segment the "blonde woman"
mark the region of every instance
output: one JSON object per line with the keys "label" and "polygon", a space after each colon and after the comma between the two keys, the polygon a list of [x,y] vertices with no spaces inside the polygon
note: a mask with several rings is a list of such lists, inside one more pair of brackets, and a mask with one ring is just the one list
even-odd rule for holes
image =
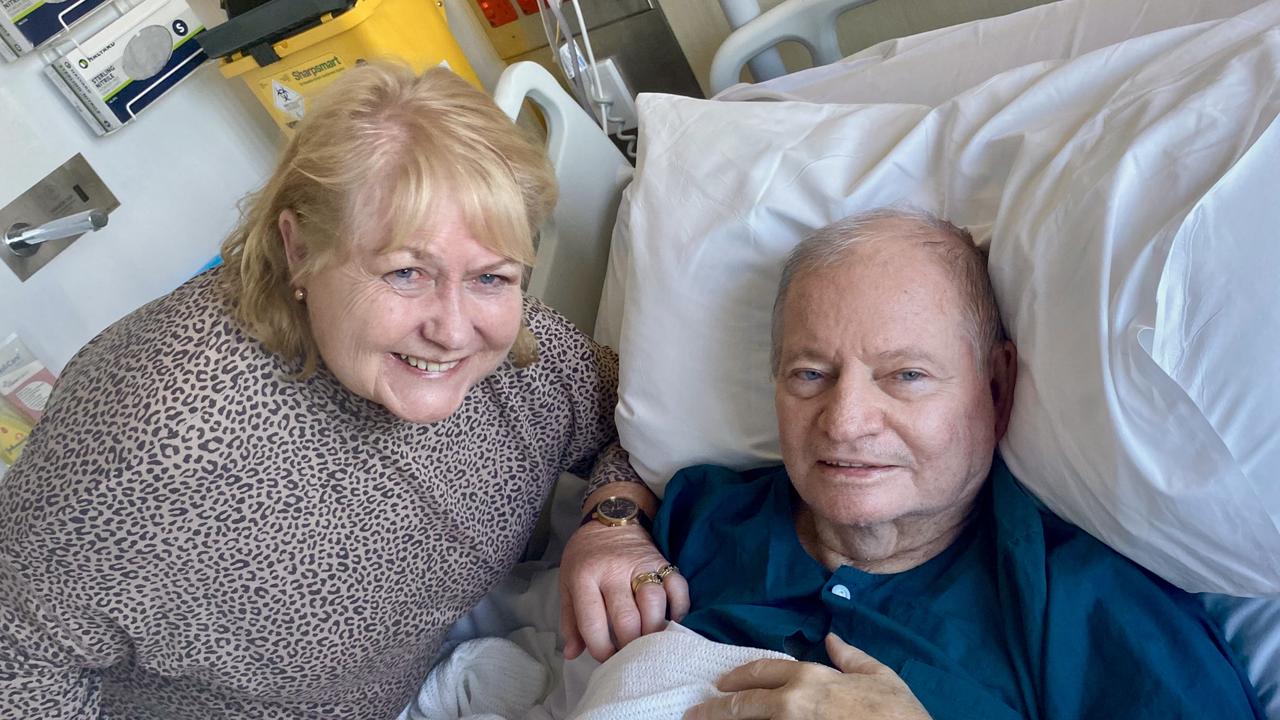
{"label": "blonde woman", "polygon": [[[551,485],[563,470],[590,475],[588,510],[604,498],[652,512],[655,500],[635,479],[614,428],[617,357],[520,289],[534,256],[533,233],[555,203],[554,176],[542,151],[527,140],[487,97],[444,69],[417,76],[403,67],[373,64],[346,72],[300,124],[267,185],[250,201],[242,224],[223,245],[224,264],[124,318],[88,344],[66,367],[45,416],[0,491],[0,716],[29,718],[394,718],[415,692],[444,635],[516,562]],[[631,596],[630,577],[666,564],[642,529],[599,522],[579,530],[566,556],[566,576],[602,600],[566,608],[573,652],[579,617],[599,623],[606,599]],[[607,607],[620,643],[660,621],[668,600],[659,586],[645,586],[644,601]],[[678,577],[668,584],[675,616],[685,604]]]}

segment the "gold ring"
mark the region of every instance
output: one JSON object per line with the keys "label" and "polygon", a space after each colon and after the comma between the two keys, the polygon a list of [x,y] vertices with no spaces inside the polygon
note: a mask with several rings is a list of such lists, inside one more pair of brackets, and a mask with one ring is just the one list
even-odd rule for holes
{"label": "gold ring", "polygon": [[668,564],[656,571],[658,577],[664,580],[670,575],[679,573],[678,567],[672,564]]}
{"label": "gold ring", "polygon": [[650,571],[640,573],[634,576],[631,582],[631,586],[634,594],[636,593],[641,585],[653,583],[661,585],[663,582],[663,577],[657,572]]}

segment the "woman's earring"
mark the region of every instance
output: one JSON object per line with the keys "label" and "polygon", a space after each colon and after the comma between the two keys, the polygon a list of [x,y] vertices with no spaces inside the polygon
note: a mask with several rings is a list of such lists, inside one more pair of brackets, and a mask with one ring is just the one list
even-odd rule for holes
{"label": "woman's earring", "polygon": [[297,302],[301,303],[305,301],[307,297],[307,293],[306,288],[298,287],[294,289],[293,294],[294,298]]}

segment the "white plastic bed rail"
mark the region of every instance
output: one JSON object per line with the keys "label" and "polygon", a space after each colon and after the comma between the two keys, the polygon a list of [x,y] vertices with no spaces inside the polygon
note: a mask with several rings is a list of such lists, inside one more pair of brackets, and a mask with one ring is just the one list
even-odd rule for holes
{"label": "white plastic bed rail", "polygon": [[526,291],[557,309],[588,335],[594,331],[609,255],[612,232],[622,192],[631,179],[634,169],[598,126],[544,67],[528,61],[512,64],[501,75],[494,90],[494,100],[511,118],[517,118],[526,98],[541,110],[547,122],[548,151],[559,185],[559,199],[550,222],[541,230],[537,261]]}
{"label": "white plastic bed rail", "polygon": [[[841,14],[874,0],[786,0],[780,4],[733,31],[716,52],[710,69],[710,85],[712,93],[716,94],[737,83],[743,66],[756,55],[785,41],[796,41],[806,46],[811,54],[815,66],[833,63],[843,57],[836,34],[836,20]],[[757,78],[758,81],[771,78]]]}
{"label": "white plastic bed rail", "polygon": [[[748,60],[746,64],[756,82],[779,77],[786,74],[786,68],[779,52],[775,48],[760,52]],[[740,28],[761,14],[760,0],[719,0],[722,9],[732,31]]]}

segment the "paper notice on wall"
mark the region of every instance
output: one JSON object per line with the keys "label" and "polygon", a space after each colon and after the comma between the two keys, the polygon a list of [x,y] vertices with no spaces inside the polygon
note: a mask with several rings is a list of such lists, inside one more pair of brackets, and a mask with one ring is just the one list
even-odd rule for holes
{"label": "paper notice on wall", "polygon": [[24,417],[15,412],[7,405],[0,403],[0,461],[7,465],[12,465],[19,459],[28,437],[32,430],[31,422]]}
{"label": "paper notice on wall", "polygon": [[34,423],[40,420],[47,405],[56,377],[27,348],[15,333],[0,343],[0,395],[8,405]]}

